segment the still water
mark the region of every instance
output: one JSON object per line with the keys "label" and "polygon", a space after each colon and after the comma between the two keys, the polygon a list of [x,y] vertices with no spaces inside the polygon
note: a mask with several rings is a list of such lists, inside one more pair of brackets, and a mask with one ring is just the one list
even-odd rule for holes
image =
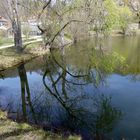
{"label": "still water", "polygon": [[140,59],[140,37],[114,37],[97,40],[90,40],[82,41],[75,45],[70,47],[55,51],[52,51],[49,56],[43,56],[32,61],[26,64],[22,64],[15,68],[4,71],[0,73],[0,109],[8,111],[9,118],[18,121],[25,121],[32,124],[32,123],[40,126],[45,130],[50,130],[57,133],[61,133],[65,136],[72,134],[78,134],[85,140],[91,140],[98,139],[107,140],[111,139],[116,140],[125,138],[127,140],[133,140],[131,139],[140,140]]}

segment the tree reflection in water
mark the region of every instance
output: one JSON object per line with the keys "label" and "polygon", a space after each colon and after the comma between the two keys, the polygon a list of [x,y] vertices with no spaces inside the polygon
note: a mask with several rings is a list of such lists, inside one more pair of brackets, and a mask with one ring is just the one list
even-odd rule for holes
{"label": "tree reflection in water", "polygon": [[[90,66],[85,70],[79,70],[70,66],[68,66],[65,58],[64,51],[59,59],[56,59],[52,52],[50,59],[46,61],[46,70],[43,76],[43,85],[45,89],[42,93],[38,93],[34,95],[30,89],[25,67],[24,68],[24,63],[18,67],[18,71],[20,79],[21,91],[21,112],[17,112],[17,116],[21,115],[24,121],[31,123],[34,123],[38,125],[43,127],[44,129],[59,132],[63,134],[77,134],[81,135],[85,139],[95,139],[100,140],[105,139],[107,133],[112,131],[114,126],[121,116],[121,111],[113,106],[111,102],[111,97],[107,97],[107,95],[103,95],[99,93],[98,94],[94,93],[94,89],[97,89],[100,84],[106,79],[106,74],[102,71],[98,69],[94,70]],[[90,91],[85,87],[89,85],[93,87]]]}
{"label": "tree reflection in water", "polygon": [[[47,67],[47,69],[43,77],[43,83],[50,95],[54,96],[55,98],[61,105],[65,110],[66,112],[65,116],[62,116],[63,120],[62,125],[61,127],[66,131],[81,134],[82,132],[83,138],[88,139],[104,139],[105,133],[110,132],[111,132],[113,128],[113,124],[114,126],[117,120],[118,121],[121,116],[121,111],[118,109],[112,106],[111,101],[111,97],[105,97],[105,95],[101,95],[95,96],[94,100],[93,96],[89,96],[82,92],[84,85],[89,84],[94,82],[100,82],[95,80],[97,79],[93,76],[93,72],[90,76],[90,72],[88,71],[84,74],[80,72],[76,71],[76,73],[70,73],[67,69],[67,67],[64,60],[64,56],[62,56],[62,64],[58,63],[52,53],[52,58],[57,66],[59,66],[58,72],[58,76],[57,79],[55,74],[54,76],[51,70],[52,68]],[[92,106],[88,106],[84,104],[86,102],[90,102]],[[81,83],[81,81],[85,81],[85,80],[82,79],[88,79],[86,77],[91,80],[86,80],[86,82],[87,83]],[[70,95],[73,91],[74,95]],[[72,80],[71,81],[67,80],[67,78]],[[50,81],[48,85],[48,82],[45,81]],[[53,70],[54,68],[55,70],[55,64],[54,66]],[[96,88],[97,84],[95,83]],[[104,79],[100,79],[101,81]],[[81,89],[82,91],[78,90]],[[102,78],[102,76],[99,77]],[[73,87],[76,86],[76,88]]]}
{"label": "tree reflection in water", "polygon": [[[33,105],[32,106],[31,95],[30,90],[27,77],[26,71],[24,65],[25,64],[21,64],[18,68],[19,76],[20,77],[21,91],[22,103],[22,107],[23,117],[24,121],[27,121],[27,110],[26,106],[28,105],[30,108],[30,110],[31,112],[35,123],[37,123],[36,117]],[[27,96],[26,94],[27,92]]]}

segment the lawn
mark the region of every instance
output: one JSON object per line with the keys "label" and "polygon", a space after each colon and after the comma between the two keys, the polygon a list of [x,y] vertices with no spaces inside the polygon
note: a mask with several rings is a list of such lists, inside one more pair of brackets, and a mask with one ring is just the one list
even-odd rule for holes
{"label": "lawn", "polygon": [[[1,46],[12,45],[14,43],[14,39],[12,38],[0,37],[0,48]],[[23,38],[23,42],[35,41],[34,40],[36,39],[30,38]]]}
{"label": "lawn", "polygon": [[8,38],[0,37],[0,46],[10,45],[13,44],[13,39],[12,38]]}

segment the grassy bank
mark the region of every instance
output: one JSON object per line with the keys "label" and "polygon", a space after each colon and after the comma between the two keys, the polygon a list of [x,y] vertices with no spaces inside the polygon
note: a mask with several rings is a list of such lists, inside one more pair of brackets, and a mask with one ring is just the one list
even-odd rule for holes
{"label": "grassy bank", "polygon": [[42,129],[35,127],[29,125],[25,123],[20,123],[20,124],[16,122],[12,121],[7,118],[7,113],[5,112],[0,111],[0,140],[80,140],[81,138],[77,136],[71,136],[65,137],[60,134],[55,134],[51,132],[47,132],[42,130]]}
{"label": "grassy bank", "polygon": [[[12,45],[14,43],[14,39],[13,38],[9,38],[0,36],[0,48],[1,46]],[[32,38],[23,38],[23,42],[35,41],[34,40],[36,39]]]}
{"label": "grassy bank", "polygon": [[38,56],[44,55],[50,51],[47,49],[44,50],[41,46],[41,44],[37,43],[36,44],[32,44],[27,47],[23,53],[19,54],[17,54],[15,49],[13,48],[8,48],[0,50],[0,71],[7,69],[11,67],[13,67],[20,64],[21,63],[27,62],[28,61]]}
{"label": "grassy bank", "polygon": [[13,44],[13,39],[12,38],[8,38],[4,37],[6,38],[0,36],[0,46],[4,45],[8,45]]}

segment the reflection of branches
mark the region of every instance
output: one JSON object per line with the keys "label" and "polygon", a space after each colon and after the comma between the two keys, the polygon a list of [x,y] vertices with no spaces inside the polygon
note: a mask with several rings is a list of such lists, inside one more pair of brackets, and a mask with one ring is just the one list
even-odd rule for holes
{"label": "reflection of branches", "polygon": [[[60,92],[58,95],[58,90],[55,89],[57,88],[55,84],[51,84],[54,85],[53,88],[55,92],[52,91],[46,83],[45,78],[44,76],[43,78],[43,83],[46,88],[52,96],[56,98],[56,99],[68,113],[67,120],[64,121],[69,121],[64,123],[68,125],[69,128],[71,126],[76,128],[83,127],[89,129],[91,133],[95,132],[97,134],[95,135],[100,135],[100,129],[112,130],[109,128],[112,128],[116,120],[120,117],[121,113],[120,111],[119,111],[115,108],[111,106],[111,98],[105,98],[107,97],[101,98],[101,101],[97,101],[95,107],[98,107],[94,109],[98,111],[92,113],[84,107],[81,106],[77,107],[77,104],[81,102],[84,99],[91,99],[91,96],[90,98],[86,97],[86,95],[79,96],[72,98],[67,98],[66,102],[61,95]],[[51,79],[52,83],[54,82],[52,78]],[[99,132],[98,130],[99,128]],[[66,93],[66,90],[65,91]]]}
{"label": "reflection of branches", "polygon": [[[87,85],[89,83],[78,83],[71,81],[67,80],[66,77],[63,76],[63,72],[60,76],[60,73],[59,76],[56,81],[55,80],[52,86],[56,85],[59,81],[63,78],[64,81],[71,84],[76,85]],[[65,70],[64,72],[66,72]]]}
{"label": "reflection of branches", "polygon": [[53,54],[54,53],[50,53],[52,54],[52,57],[55,63],[61,68],[62,68],[62,70],[66,71],[69,75],[75,78],[78,78],[88,76],[86,75],[74,75],[68,71],[67,72],[66,68],[63,67],[55,58]]}
{"label": "reflection of branches", "polygon": [[54,86],[60,81],[63,76],[63,74],[59,75],[59,76],[56,81],[53,81],[55,82],[51,85]]}
{"label": "reflection of branches", "polygon": [[[56,85],[60,80],[61,78],[62,80],[62,94],[65,95],[65,99],[68,99],[67,96],[66,90],[65,87],[66,89],[65,85],[66,83],[64,82],[70,82],[66,80],[66,76],[67,72],[65,69],[66,68],[63,68],[63,72],[62,73],[56,80],[55,82],[50,72],[50,70],[46,70],[43,76],[43,83],[44,85],[51,95],[53,95],[61,104],[67,111],[68,109],[68,113],[71,114],[72,109],[70,112],[70,106],[68,106],[66,105],[66,101],[63,100],[58,90],[57,89]],[[52,91],[47,85],[45,80],[46,76],[48,73],[49,72],[50,73],[49,76],[52,83],[53,88],[55,92]],[[76,78],[80,76],[74,76],[72,77],[76,77]],[[58,64],[60,65],[59,62]],[[56,60],[55,62],[57,62]]]}
{"label": "reflection of branches", "polygon": [[64,80],[68,83],[75,85],[80,85],[78,86],[83,85],[87,85],[89,83],[78,83],[71,81],[70,81],[65,78]]}
{"label": "reflection of branches", "polygon": [[[62,100],[62,99],[55,85],[53,84],[54,89],[59,98]],[[51,74],[49,74],[51,80],[54,84],[54,81],[53,78]]]}
{"label": "reflection of branches", "polygon": [[[82,119],[81,117],[77,117],[77,113],[79,112],[80,113],[81,111],[81,114],[84,110],[81,108],[76,108],[78,109],[74,108],[74,104],[76,100],[76,99],[72,101],[73,100],[69,101],[64,101],[58,92],[57,87],[56,89],[56,85],[52,84],[55,86],[53,86],[55,91],[54,93],[47,85],[45,79],[45,74],[43,77],[43,83],[44,85],[51,95],[53,95],[57,100],[64,108],[68,113],[70,117],[71,116],[77,123],[77,121],[81,122],[81,124],[85,125],[85,123],[87,127],[87,122]],[[79,100],[83,98],[81,97],[85,97],[83,96],[80,97],[82,98],[78,97],[77,98]],[[51,81],[54,82],[52,78],[51,77]],[[66,92],[65,94],[67,94]]]}
{"label": "reflection of branches", "polygon": [[[65,105],[65,103],[62,99],[59,94],[55,94],[47,85],[45,79],[45,74],[43,77],[43,83],[45,87],[49,92],[49,93],[55,97],[61,104],[65,109],[69,108]],[[69,110],[68,112],[70,113]]]}
{"label": "reflection of branches", "polygon": [[[46,89],[49,93],[49,94],[53,96],[66,112],[65,120],[68,128],[72,127],[76,128],[80,128],[83,127],[87,129],[91,132],[93,133],[94,132],[100,134],[97,129],[99,128],[104,129],[104,127],[97,127],[102,120],[99,119],[108,117],[110,119],[108,123],[108,119],[104,119],[103,122],[106,127],[108,127],[112,126],[117,118],[118,114],[118,110],[111,106],[111,105],[108,98],[105,98],[104,101],[100,102],[97,101],[90,96],[89,98],[88,94],[86,95],[84,91],[84,85],[89,84],[89,80],[90,79],[87,79],[88,83],[77,83],[83,80],[84,78],[91,78],[90,76],[92,76],[91,84],[93,82],[97,83],[95,84],[97,87],[99,81],[102,76],[102,71],[100,71],[97,74],[92,71],[92,73],[90,68],[88,71],[88,75],[78,75],[71,74],[66,68],[66,65],[64,59],[61,60],[63,61],[62,65],[56,60],[53,54],[52,55],[53,61],[56,63],[59,68],[59,69],[56,74],[56,75],[52,75],[53,72],[48,68],[45,72],[43,76],[43,83]],[[88,110],[87,106],[82,106],[85,105],[81,103],[85,103],[86,100],[88,105],[92,102],[96,102],[92,105],[94,109],[92,111]],[[78,93],[78,89],[80,89],[81,93],[84,93],[79,95]],[[77,88],[72,91],[70,90],[74,87]],[[67,75],[68,75],[72,78],[67,79]],[[67,93],[76,93],[73,95]],[[107,113],[103,113],[104,109]],[[78,70],[78,74],[80,73],[81,74],[81,70],[80,72]],[[57,73],[59,77],[56,77]],[[79,80],[78,82],[75,80]],[[52,69],[56,69],[56,66],[55,68]],[[98,75],[98,77],[95,76]],[[48,86],[50,85],[51,87]]]}
{"label": "reflection of branches", "polygon": [[[96,128],[100,130],[101,129],[103,129],[105,131],[109,131],[113,129],[113,125],[115,124],[112,124],[119,120],[122,114],[122,112],[118,109],[114,107],[112,107],[111,102],[111,97],[108,98],[103,95],[104,96],[101,96],[100,106],[101,106],[99,111],[99,115],[97,115],[97,117]],[[107,126],[109,127],[106,127]]]}

